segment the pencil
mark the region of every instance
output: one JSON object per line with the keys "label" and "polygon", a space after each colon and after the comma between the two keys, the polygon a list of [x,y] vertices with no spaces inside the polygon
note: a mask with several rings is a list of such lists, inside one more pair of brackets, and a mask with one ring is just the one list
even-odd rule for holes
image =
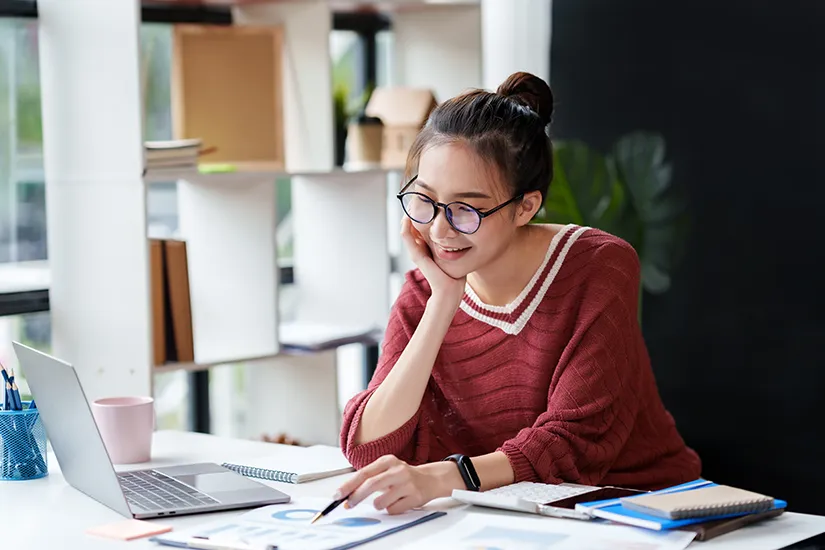
{"label": "pencil", "polygon": [[331,503],[323,510],[315,515],[311,521],[310,525],[314,524],[317,521],[328,514],[348,499],[350,495],[346,495],[340,499],[335,500]]}

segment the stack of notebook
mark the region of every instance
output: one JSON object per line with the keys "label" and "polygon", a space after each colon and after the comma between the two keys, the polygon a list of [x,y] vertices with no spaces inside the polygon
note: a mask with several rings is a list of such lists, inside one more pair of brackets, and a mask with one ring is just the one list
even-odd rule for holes
{"label": "stack of notebook", "polygon": [[145,141],[144,146],[145,170],[168,169],[176,169],[197,168],[198,158],[203,152],[201,139],[181,139],[179,140],[155,141]]}
{"label": "stack of notebook", "polygon": [[787,505],[784,501],[756,493],[701,479],[666,489],[636,496],[577,504],[576,509],[594,517],[654,530],[682,529],[696,531],[698,540],[706,540],[748,524],[781,514]]}

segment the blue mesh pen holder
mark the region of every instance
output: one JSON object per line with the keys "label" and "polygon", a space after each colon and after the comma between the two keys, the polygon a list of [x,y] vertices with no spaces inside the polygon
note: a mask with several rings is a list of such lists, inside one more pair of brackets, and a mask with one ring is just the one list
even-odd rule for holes
{"label": "blue mesh pen holder", "polygon": [[23,402],[23,410],[0,410],[0,480],[27,480],[40,478],[48,475],[47,458],[47,438],[45,429],[40,418],[38,409],[30,408],[31,402]]}

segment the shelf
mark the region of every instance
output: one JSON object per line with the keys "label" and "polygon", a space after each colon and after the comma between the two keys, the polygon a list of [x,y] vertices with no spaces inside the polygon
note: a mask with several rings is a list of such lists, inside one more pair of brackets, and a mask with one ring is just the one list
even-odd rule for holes
{"label": "shelf", "polygon": [[298,171],[290,172],[282,169],[260,170],[238,170],[233,172],[213,173],[201,173],[196,168],[184,169],[156,169],[148,170],[143,178],[146,183],[166,183],[181,180],[196,182],[224,184],[233,184],[256,183],[266,178],[302,176],[313,177],[335,177],[361,174],[366,175],[380,173],[403,173],[403,168],[390,168],[370,167],[361,169],[338,168],[328,171]]}
{"label": "shelf", "polygon": [[285,173],[281,170],[249,171],[243,170],[231,172],[213,173],[202,173],[194,169],[153,169],[146,172],[143,178],[146,183],[164,183],[182,180],[197,182],[237,185],[247,183],[257,183],[266,178],[274,179]]}
{"label": "shelf", "polygon": [[234,359],[224,360],[218,362],[204,363],[187,362],[183,363],[179,363],[173,362],[153,367],[153,374],[162,374],[179,371],[194,372],[208,370],[217,366],[232,364],[250,362],[254,362],[272,359],[291,354],[284,350],[278,353]]}
{"label": "shelf", "polygon": [[280,352],[266,355],[240,358],[207,363],[200,363],[190,362],[180,363],[174,362],[156,366],[153,367],[153,374],[163,374],[180,371],[191,372],[205,371],[218,366],[228,365],[242,363],[251,363],[286,357],[295,357],[312,355],[325,352],[336,349],[345,345],[359,344],[366,345],[377,345],[379,339],[378,335],[353,341],[311,349],[296,348],[282,345]]}

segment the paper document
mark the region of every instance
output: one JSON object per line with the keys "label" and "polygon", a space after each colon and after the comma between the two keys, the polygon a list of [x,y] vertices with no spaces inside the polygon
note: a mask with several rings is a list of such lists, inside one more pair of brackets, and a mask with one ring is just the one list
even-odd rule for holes
{"label": "paper document", "polygon": [[197,528],[182,530],[152,539],[166,545],[183,546],[194,537],[208,537],[210,542],[231,544],[242,542],[255,549],[267,545],[277,546],[278,550],[333,550],[369,540],[443,516],[444,512],[414,511],[394,516],[375,510],[369,499],[353,509],[338,508],[311,526],[310,521],[317,512],[323,509],[331,502],[327,499],[305,498],[288,504],[267,506],[250,511],[233,520],[226,520],[210,523]]}
{"label": "paper document", "polygon": [[466,517],[446,530],[403,547],[403,550],[423,548],[430,550],[473,550],[482,549],[515,550],[683,550],[692,542],[695,533],[678,531],[662,532],[649,531],[631,527],[573,520],[544,518],[531,518],[512,515],[496,515],[470,512]]}

